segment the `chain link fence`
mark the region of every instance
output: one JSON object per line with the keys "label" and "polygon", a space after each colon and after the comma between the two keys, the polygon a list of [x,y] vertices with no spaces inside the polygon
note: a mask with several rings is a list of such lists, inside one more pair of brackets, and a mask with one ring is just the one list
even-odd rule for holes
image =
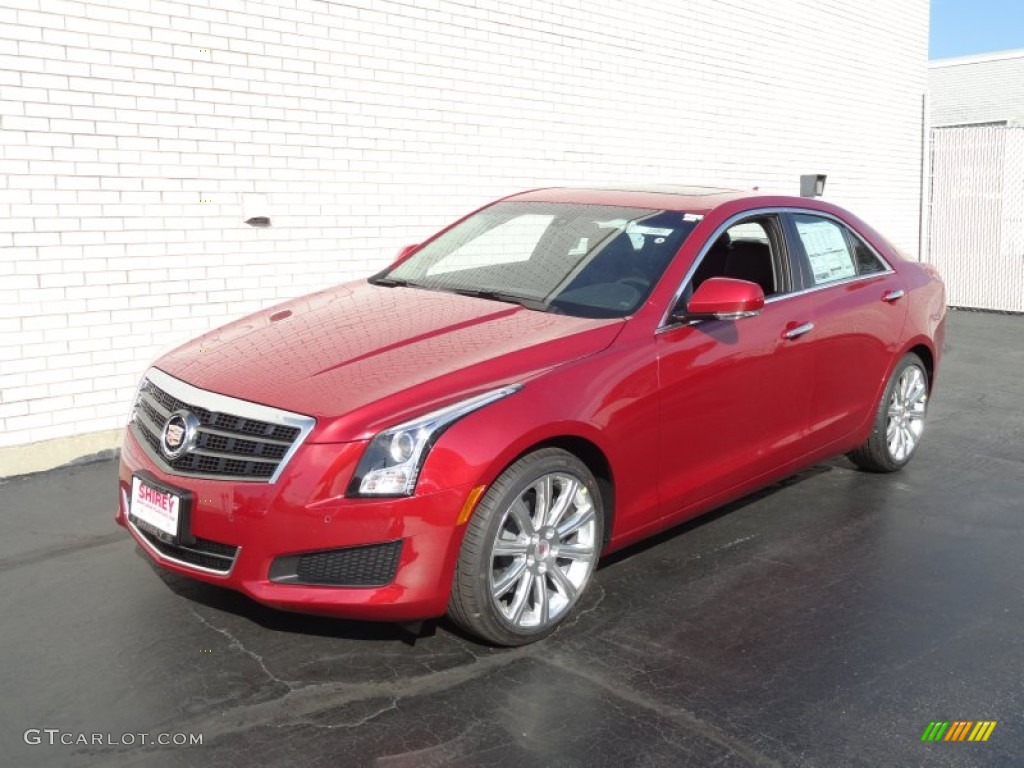
{"label": "chain link fence", "polygon": [[1024,313],[1024,126],[973,126],[932,129],[931,133],[930,200],[927,255],[929,261],[938,267],[946,283],[949,306]]}

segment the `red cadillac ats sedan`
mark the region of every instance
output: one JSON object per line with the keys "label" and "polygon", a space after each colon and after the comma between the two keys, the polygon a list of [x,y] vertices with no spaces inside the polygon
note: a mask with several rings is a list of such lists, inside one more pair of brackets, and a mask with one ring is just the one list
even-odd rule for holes
{"label": "red cadillac ats sedan", "polygon": [[402,254],[391,267],[371,277],[281,304],[214,331],[158,359],[139,385],[121,455],[119,521],[153,560],[170,571],[234,589],[275,608],[363,619],[410,621],[448,614],[458,625],[492,644],[517,645],[541,639],[565,621],[587,587],[599,557],[765,486],[824,458],[844,453],[865,470],[889,473],[908,463],[919,444],[943,344],[945,308],[943,284],[930,266],[904,260],[877,232],[846,210],[815,200],[693,188],[547,189],[513,195],[482,208]]}

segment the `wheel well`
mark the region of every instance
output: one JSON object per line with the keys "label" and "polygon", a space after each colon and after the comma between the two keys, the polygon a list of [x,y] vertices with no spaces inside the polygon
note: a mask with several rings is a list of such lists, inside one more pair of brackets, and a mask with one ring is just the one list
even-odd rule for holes
{"label": "wheel well", "polygon": [[610,539],[613,526],[614,510],[614,480],[609,462],[602,450],[594,443],[584,438],[566,435],[546,440],[525,450],[523,455],[545,447],[556,447],[571,453],[581,460],[595,477],[600,492],[604,514],[604,542],[605,546]]}
{"label": "wheel well", "polygon": [[915,354],[920,357],[925,366],[928,379],[929,390],[933,384],[934,376],[934,357],[930,349],[926,345],[920,344],[907,351]]}

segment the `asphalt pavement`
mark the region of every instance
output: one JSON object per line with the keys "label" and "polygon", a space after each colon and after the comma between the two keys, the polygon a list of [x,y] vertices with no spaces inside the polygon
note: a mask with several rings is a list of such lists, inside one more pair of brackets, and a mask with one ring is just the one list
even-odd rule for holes
{"label": "asphalt pavement", "polygon": [[[158,571],[113,521],[117,466],[108,460],[0,483],[0,764],[23,766],[472,766],[1010,766],[1024,761],[1024,317],[958,312],[949,318],[948,345],[921,449],[903,473],[867,475],[840,457],[605,561],[576,619],[545,642],[512,651],[482,646],[441,620],[432,633],[417,639],[399,627],[298,616],[264,608],[241,596]],[[921,742],[930,721],[996,721],[987,742]],[[153,741],[199,739],[201,744],[154,745]]]}

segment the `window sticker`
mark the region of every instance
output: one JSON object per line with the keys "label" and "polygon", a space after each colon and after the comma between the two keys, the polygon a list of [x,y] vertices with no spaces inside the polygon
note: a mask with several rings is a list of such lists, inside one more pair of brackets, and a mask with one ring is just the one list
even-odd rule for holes
{"label": "window sticker", "polygon": [[639,251],[643,248],[647,237],[655,238],[654,242],[657,244],[663,243],[665,238],[673,233],[674,230],[670,228],[665,228],[651,227],[631,222],[627,225],[626,232],[630,239],[635,250]]}
{"label": "window sticker", "polygon": [[627,228],[627,232],[631,234],[659,236],[667,237],[671,235],[674,230],[670,228],[663,228],[651,227],[631,222]]}
{"label": "window sticker", "polygon": [[568,255],[573,256],[586,255],[589,250],[589,238],[585,237],[581,237],[576,245],[570,250]]}
{"label": "window sticker", "polygon": [[655,244],[663,244],[666,238],[674,233],[676,229],[670,228],[649,226],[624,219],[595,222],[601,229],[617,229],[627,234],[634,250],[639,251],[643,249],[647,237],[655,238]]}
{"label": "window sticker", "polygon": [[796,226],[805,248],[816,283],[829,282],[856,276],[856,268],[842,233],[837,226],[826,220],[811,221],[804,219],[797,219]]}

